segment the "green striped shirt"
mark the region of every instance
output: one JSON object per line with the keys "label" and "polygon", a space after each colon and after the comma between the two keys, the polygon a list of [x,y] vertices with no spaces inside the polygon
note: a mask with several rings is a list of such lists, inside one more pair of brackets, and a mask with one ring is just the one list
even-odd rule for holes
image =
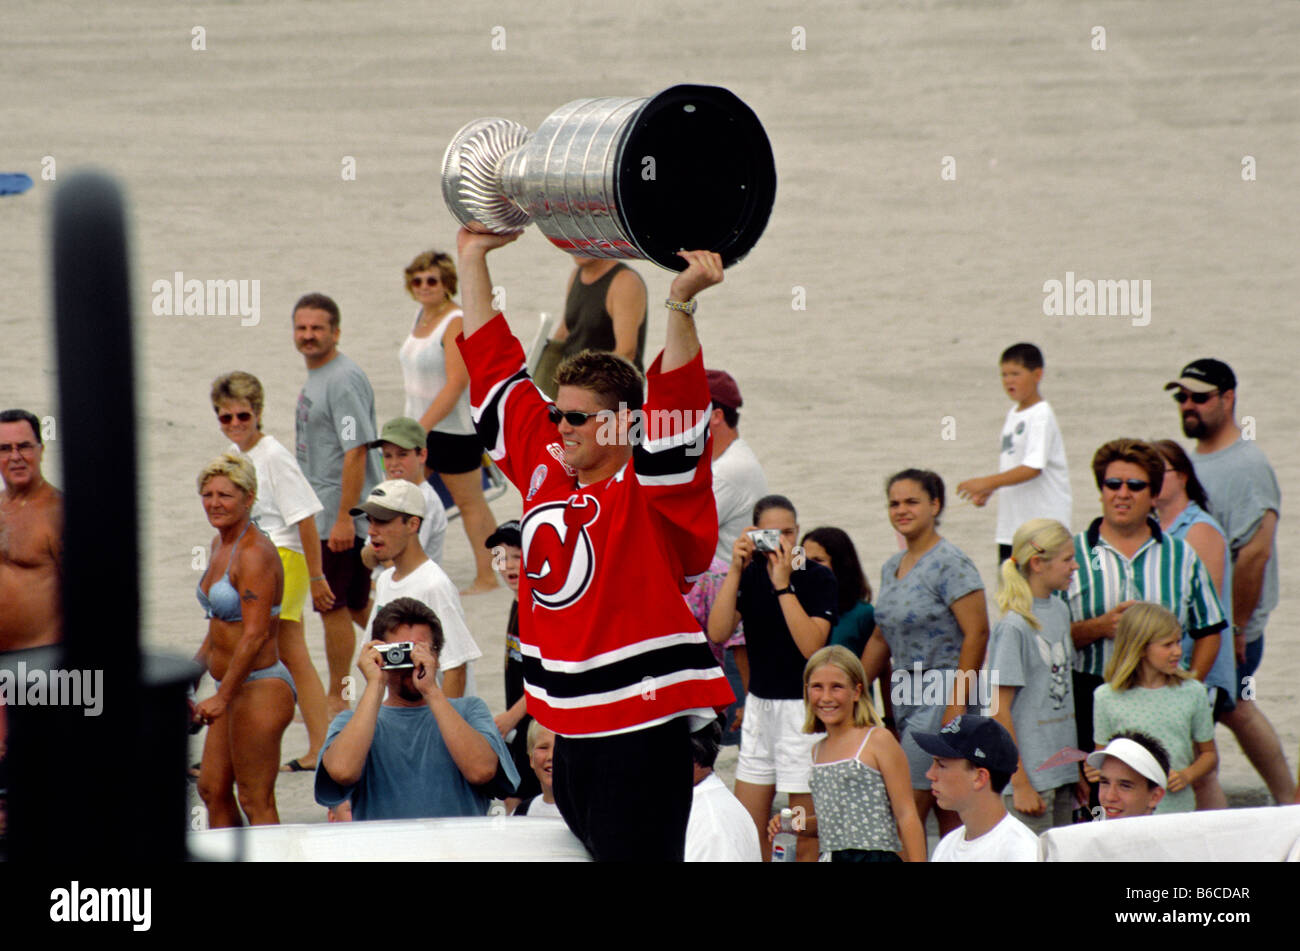
{"label": "green striped shirt", "polygon": [[[1205,567],[1193,549],[1183,541],[1164,534],[1153,520],[1147,521],[1153,535],[1130,559],[1125,556],[1100,537],[1102,518],[1097,518],[1086,531],[1075,536],[1075,556],[1079,567],[1066,594],[1072,623],[1101,616],[1125,600],[1142,600],[1158,603],[1176,615],[1184,630],[1194,639],[1219,632],[1227,626],[1219,600]],[[1100,677],[1112,653],[1114,642],[1113,638],[1102,638],[1076,651],[1074,670]]]}

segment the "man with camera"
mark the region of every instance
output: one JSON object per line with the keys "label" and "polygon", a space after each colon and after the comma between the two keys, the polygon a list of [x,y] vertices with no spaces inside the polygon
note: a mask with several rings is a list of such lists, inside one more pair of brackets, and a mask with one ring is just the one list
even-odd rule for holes
{"label": "man with camera", "polygon": [[683,596],[711,560],[718,533],[708,443],[709,395],[694,321],[695,294],[723,280],[721,256],[707,251],[680,251],[686,266],[669,288],[665,349],[646,372],[647,387],[633,364],[613,354],[584,350],[558,367],[556,402],[548,403],[528,376],[523,348],[491,304],[493,293],[485,255],[518,236],[479,233],[463,227],[457,238],[465,333],[457,341],[470,375],[471,405],[478,435],[503,472],[524,495],[519,619],[528,713],[557,735],[553,758],[555,800],[567,824],[597,860],[682,861],[693,792],[690,730],[707,725],[734,698]]}
{"label": "man with camera", "polygon": [[443,643],[442,625],[431,609],[413,598],[398,598],[375,613],[372,631],[379,637],[363,646],[357,665],[367,683],[356,709],[339,713],[329,728],[315,782],[315,801],[330,808],[350,799],[354,820],[483,816],[491,798],[503,798],[516,790],[518,774],[485,702],[476,697],[448,698],[438,685],[435,676]]}

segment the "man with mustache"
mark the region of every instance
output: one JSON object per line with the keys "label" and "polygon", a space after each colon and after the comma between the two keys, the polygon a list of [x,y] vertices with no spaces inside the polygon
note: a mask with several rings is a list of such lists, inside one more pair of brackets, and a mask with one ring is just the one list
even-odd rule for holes
{"label": "man with mustache", "polygon": [[1280,510],[1280,490],[1273,469],[1253,439],[1245,439],[1235,419],[1237,379],[1229,366],[1218,359],[1202,358],[1185,365],[1177,379],[1166,384],[1180,408],[1183,432],[1198,442],[1192,459],[1196,474],[1208,496],[1211,513],[1224,528],[1232,558],[1232,628],[1236,656],[1238,692],[1235,706],[1222,716],[1277,803],[1291,803],[1297,792],[1276,732],[1254,699],[1253,676],[1261,663],[1267,618],[1278,601],[1278,566],[1274,542]]}
{"label": "man with mustache", "polygon": [[59,575],[61,565],[63,505],[62,494],[44,479],[41,469],[44,448],[37,416],[25,410],[13,409],[0,412],[0,472],[4,487],[0,494],[0,607],[0,652],[53,644],[61,638],[61,619]]}

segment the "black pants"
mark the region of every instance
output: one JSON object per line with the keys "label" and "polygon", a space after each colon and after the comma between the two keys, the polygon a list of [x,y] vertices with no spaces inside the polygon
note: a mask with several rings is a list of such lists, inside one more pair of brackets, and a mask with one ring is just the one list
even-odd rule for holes
{"label": "black pants", "polygon": [[597,861],[683,861],[685,837],[693,796],[693,765],[687,717],[678,717],[658,726],[607,737],[575,738],[556,736],[553,767],[556,803],[567,825]]}
{"label": "black pants", "polygon": [[[1072,685],[1076,717],[1076,724],[1079,746],[1086,754],[1094,751],[1095,743],[1093,727],[1094,690],[1104,682],[1104,678],[1089,674],[1074,671]],[[1090,783],[1090,806],[1098,806],[1098,786]],[[1100,739],[1103,744],[1109,741],[1109,737]]]}

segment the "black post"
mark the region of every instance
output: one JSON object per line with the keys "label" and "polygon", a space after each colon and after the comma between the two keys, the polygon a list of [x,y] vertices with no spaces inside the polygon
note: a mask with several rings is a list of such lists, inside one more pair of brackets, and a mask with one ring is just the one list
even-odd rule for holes
{"label": "black post", "polygon": [[65,515],[62,599],[64,642],[55,659],[64,670],[102,672],[101,713],[89,717],[83,705],[11,707],[9,854],[12,859],[179,860],[186,858],[185,685],[198,671],[191,662],[161,655],[142,658],[139,641],[137,470],[131,309],[123,202],[118,188],[105,174],[83,173],[71,176],[54,197],[53,257],[60,427]]}

